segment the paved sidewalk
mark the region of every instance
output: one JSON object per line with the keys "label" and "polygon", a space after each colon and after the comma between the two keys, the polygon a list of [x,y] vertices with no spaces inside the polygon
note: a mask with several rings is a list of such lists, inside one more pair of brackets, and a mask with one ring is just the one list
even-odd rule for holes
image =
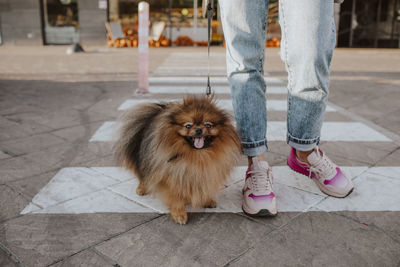
{"label": "paved sidewalk", "polygon": [[[286,96],[285,92],[286,74],[277,49],[268,49],[264,75],[267,82],[268,134],[270,151],[264,155],[274,167],[279,215],[275,218],[250,218],[240,211],[240,192],[246,161],[244,157],[221,193],[217,209],[191,210],[188,225],[178,226],[171,221],[164,206],[157,199],[135,195],[136,178],[115,166],[112,154],[113,133],[118,126],[117,118],[124,110],[141,102],[180,99],[185,92],[203,92],[207,67],[205,48],[186,48],[150,49],[150,97],[143,99],[133,97],[137,75],[137,50],[91,47],[86,54],[65,55],[66,47],[0,47],[0,266],[251,266],[400,266],[400,50],[336,49],[331,76],[331,92],[323,130],[321,148],[353,179],[356,189],[347,199],[336,199],[325,196],[305,177],[292,173],[285,164],[289,149],[285,141]],[[219,105],[232,112],[229,89],[225,79],[225,58],[223,48],[212,48],[212,85],[217,95]]]}

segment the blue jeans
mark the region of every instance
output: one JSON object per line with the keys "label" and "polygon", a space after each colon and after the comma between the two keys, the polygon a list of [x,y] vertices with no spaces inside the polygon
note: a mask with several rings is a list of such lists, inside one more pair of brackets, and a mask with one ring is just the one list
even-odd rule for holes
{"label": "blue jeans", "polygon": [[[281,58],[285,63],[288,77],[287,143],[299,151],[309,151],[319,143],[321,129],[324,118],[328,94],[329,80],[329,68],[336,41],[333,0],[279,0],[279,20],[281,27]],[[264,153],[267,149],[266,130],[267,126],[265,98],[266,86],[263,75],[268,0],[220,0],[219,2],[224,33],[226,44],[227,72],[232,94],[233,106],[239,135],[241,139],[244,153],[249,156],[256,156]]]}

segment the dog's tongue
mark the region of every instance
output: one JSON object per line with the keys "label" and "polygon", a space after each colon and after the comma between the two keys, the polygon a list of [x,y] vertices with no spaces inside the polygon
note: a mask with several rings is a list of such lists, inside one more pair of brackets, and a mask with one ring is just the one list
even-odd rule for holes
{"label": "dog's tongue", "polygon": [[199,149],[203,148],[204,144],[204,137],[196,137],[194,140],[194,146],[198,149]]}

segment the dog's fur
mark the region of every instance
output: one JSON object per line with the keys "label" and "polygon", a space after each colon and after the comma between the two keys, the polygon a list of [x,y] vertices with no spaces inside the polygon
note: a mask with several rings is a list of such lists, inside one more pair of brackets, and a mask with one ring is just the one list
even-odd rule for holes
{"label": "dog's fur", "polygon": [[[170,208],[171,217],[176,223],[183,224],[187,222],[186,204],[190,204],[195,207],[216,207],[215,196],[229,176],[233,168],[237,163],[240,152],[240,141],[230,121],[230,116],[216,106],[212,98],[193,96],[188,96],[181,102],[143,104],[126,112],[122,118],[123,124],[120,135],[115,147],[117,160],[121,165],[130,170],[139,178],[139,184],[136,190],[137,194],[142,195],[153,193],[160,195],[165,204]],[[197,140],[197,146],[204,146],[196,149],[194,140]]]}

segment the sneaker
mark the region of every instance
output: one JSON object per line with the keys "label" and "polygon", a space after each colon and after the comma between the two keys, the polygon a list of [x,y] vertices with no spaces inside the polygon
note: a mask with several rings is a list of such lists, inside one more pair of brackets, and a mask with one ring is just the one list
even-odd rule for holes
{"label": "sneaker", "polygon": [[344,175],[340,168],[336,165],[320,150],[316,147],[312,153],[306,158],[310,164],[308,164],[299,160],[296,155],[296,150],[292,148],[287,162],[288,166],[293,170],[297,172],[307,176],[313,180],[317,185],[322,192],[330,196],[342,198],[350,194],[353,190],[354,186],[351,180]]}
{"label": "sneaker", "polygon": [[258,159],[254,157],[252,166],[247,170],[245,184],[243,190],[243,201],[242,208],[245,213],[251,216],[275,216],[277,213],[276,202],[276,198],[273,192],[273,179],[272,170],[266,161],[258,161]]}

